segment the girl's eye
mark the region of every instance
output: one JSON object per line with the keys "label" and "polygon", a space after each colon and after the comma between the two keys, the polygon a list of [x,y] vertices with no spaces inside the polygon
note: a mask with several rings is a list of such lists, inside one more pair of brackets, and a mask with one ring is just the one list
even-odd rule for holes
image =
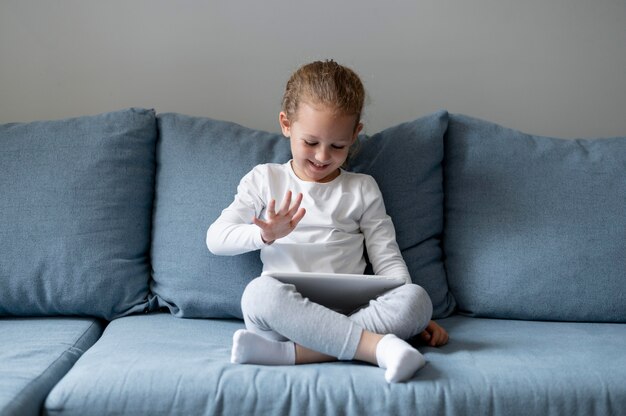
{"label": "girl's eye", "polygon": [[[306,146],[313,147],[318,145],[318,142],[314,142],[306,140],[303,140]],[[338,150],[344,149],[347,146],[343,145],[331,145],[332,148]]]}

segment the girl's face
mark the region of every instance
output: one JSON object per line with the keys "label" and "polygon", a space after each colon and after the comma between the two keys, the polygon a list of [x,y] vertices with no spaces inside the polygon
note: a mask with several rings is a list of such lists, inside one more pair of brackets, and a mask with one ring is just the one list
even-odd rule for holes
{"label": "girl's face", "polygon": [[356,115],[337,114],[326,106],[313,106],[302,102],[299,107],[295,121],[289,121],[285,113],[281,111],[279,119],[283,134],[290,139],[293,160],[292,165],[295,174],[304,181],[321,182],[330,182],[340,174],[339,170],[348,157],[349,148],[353,144],[362,128],[362,124],[356,125]]}

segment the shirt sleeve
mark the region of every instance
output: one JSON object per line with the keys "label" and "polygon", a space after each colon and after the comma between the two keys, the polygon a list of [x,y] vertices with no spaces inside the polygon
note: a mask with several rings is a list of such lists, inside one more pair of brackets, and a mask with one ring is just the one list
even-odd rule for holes
{"label": "shirt sleeve", "polygon": [[396,235],[392,220],[387,214],[379,187],[372,177],[368,176],[363,183],[362,190],[364,209],[360,222],[360,227],[365,239],[365,243],[369,259],[375,274],[405,278],[406,283],[411,283],[411,277],[396,240]]}
{"label": "shirt sleeve", "polygon": [[206,243],[209,250],[215,255],[235,255],[260,249],[265,245],[261,237],[260,229],[251,222],[254,216],[259,217],[265,206],[262,196],[263,178],[262,172],[257,167],[244,176],[239,183],[234,200],[221,214],[209,228],[207,232]]}

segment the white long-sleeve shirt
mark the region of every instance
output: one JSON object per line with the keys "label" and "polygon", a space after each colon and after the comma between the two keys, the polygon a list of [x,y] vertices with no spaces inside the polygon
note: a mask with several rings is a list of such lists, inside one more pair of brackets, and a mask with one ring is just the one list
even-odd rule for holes
{"label": "white long-sleeve shirt", "polygon": [[[218,255],[235,255],[259,249],[264,271],[307,271],[362,274],[365,270],[364,243],[375,274],[403,277],[410,283],[410,276],[397,244],[392,220],[386,213],[381,193],[374,179],[368,175],[349,172],[342,170],[337,178],[327,183],[310,182],[299,179],[292,170],[291,161],[284,164],[259,164],[241,179],[234,200],[208,229],[206,243],[211,252]],[[267,205],[273,198],[279,207],[288,189],[295,195],[303,193],[302,207],[306,207],[306,214],[290,234],[268,245],[263,242],[260,228],[252,223],[253,216],[264,219]]]}

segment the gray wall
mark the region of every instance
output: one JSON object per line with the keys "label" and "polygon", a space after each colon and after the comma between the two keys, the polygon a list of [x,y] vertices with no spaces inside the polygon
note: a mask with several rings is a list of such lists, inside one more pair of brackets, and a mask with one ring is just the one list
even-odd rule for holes
{"label": "gray wall", "polygon": [[362,77],[370,96],[364,119],[369,133],[441,108],[476,116],[531,133],[564,137],[626,135],[626,2],[622,0],[427,0],[411,1],[269,0],[179,1],[153,0],[0,0],[0,122],[25,121],[75,116],[137,106],[236,121],[250,127],[278,132],[277,117],[284,83],[292,71],[304,62],[330,57],[355,69]]}

